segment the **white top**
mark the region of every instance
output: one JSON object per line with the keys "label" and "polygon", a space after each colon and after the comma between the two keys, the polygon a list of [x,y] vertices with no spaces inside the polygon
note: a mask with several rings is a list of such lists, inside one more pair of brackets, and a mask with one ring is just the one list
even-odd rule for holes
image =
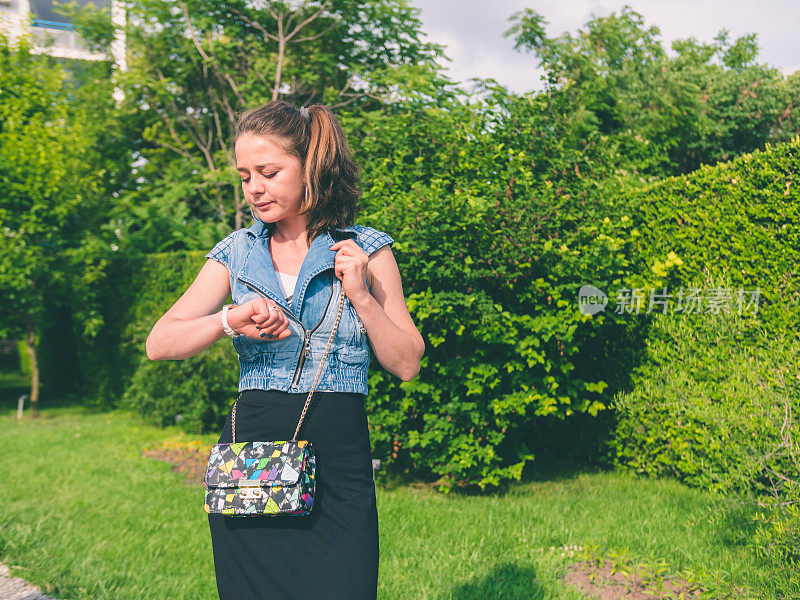
{"label": "white top", "polygon": [[291,275],[278,271],[276,271],[280,288],[287,300],[290,301],[293,295],[294,290],[297,281],[298,275]]}

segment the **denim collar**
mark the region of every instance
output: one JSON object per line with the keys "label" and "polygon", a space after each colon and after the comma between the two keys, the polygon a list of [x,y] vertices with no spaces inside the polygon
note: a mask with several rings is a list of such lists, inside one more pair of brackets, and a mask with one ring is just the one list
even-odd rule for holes
{"label": "denim collar", "polygon": [[[257,219],[247,231],[254,235],[255,239],[246,256],[242,265],[237,274],[237,278],[253,286],[282,306],[289,308],[299,318],[302,303],[307,286],[314,276],[328,269],[334,269],[336,252],[328,248],[336,242],[329,232],[318,235],[311,243],[301,266],[290,308],[280,289],[269,249],[269,237],[274,229],[274,223],[266,223]],[[357,231],[355,227],[350,226],[343,228],[333,228],[344,237],[355,237]]]}

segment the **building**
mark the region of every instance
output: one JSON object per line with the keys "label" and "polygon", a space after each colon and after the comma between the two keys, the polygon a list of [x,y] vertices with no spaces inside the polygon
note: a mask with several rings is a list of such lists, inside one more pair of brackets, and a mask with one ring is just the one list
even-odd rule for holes
{"label": "building", "polygon": [[119,70],[126,70],[125,13],[123,5],[119,0],[76,0],[79,6],[91,4],[110,7],[112,21],[116,27],[115,37],[111,50],[111,55],[90,51],[76,32],[69,19],[56,13],[53,9],[54,0],[0,0],[0,30],[4,31],[13,43],[22,36],[29,36],[33,52],[49,54],[56,57],[85,60],[113,60]]}

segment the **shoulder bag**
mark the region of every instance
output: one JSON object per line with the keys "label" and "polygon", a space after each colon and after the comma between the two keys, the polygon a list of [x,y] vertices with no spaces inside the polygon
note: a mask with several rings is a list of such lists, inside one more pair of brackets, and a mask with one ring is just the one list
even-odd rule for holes
{"label": "shoulder bag", "polygon": [[320,362],[320,366],[299,419],[297,427],[291,440],[235,442],[235,424],[236,400],[232,408],[232,443],[215,444],[211,450],[204,478],[206,488],[204,508],[207,513],[236,516],[281,515],[303,516],[309,514],[313,505],[315,489],[315,458],[312,444],[306,440],[296,440],[321,374],[341,317],[345,295],[342,289],[339,296],[338,312],[331,334]]}

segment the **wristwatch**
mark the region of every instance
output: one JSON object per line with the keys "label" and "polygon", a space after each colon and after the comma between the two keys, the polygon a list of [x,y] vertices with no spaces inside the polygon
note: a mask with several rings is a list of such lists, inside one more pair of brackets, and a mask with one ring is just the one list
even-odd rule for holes
{"label": "wristwatch", "polygon": [[221,317],[223,329],[228,336],[235,338],[241,336],[242,334],[234,332],[228,323],[227,318],[227,313],[229,309],[236,306],[235,304],[227,304],[222,307]]}

